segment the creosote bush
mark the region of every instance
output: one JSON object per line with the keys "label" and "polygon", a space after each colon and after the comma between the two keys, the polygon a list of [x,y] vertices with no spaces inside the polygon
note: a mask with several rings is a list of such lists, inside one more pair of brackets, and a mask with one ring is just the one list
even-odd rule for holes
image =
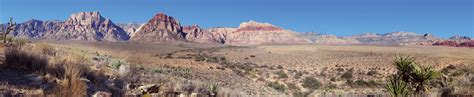
{"label": "creosote bush", "polygon": [[305,88],[309,88],[307,89],[314,90],[319,89],[322,85],[318,80],[313,77],[305,77],[303,80],[303,84],[301,85]]}
{"label": "creosote bush", "polygon": [[288,78],[288,75],[282,70],[279,71],[275,73],[278,77],[279,78]]}
{"label": "creosote bush", "polygon": [[267,82],[267,86],[272,87],[272,88],[281,92],[285,92],[286,88],[285,85],[281,84],[277,82]]}

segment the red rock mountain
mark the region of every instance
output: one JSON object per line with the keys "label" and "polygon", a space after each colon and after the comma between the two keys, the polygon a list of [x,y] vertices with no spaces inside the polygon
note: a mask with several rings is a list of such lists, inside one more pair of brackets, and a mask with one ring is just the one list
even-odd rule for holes
{"label": "red rock mountain", "polygon": [[160,13],[156,15],[150,20],[139,28],[136,32],[131,35],[131,41],[146,42],[159,42],[178,41],[186,41],[185,37],[185,33],[182,30],[182,28],[179,22],[175,19],[163,13]]}
{"label": "red rock mountain", "polygon": [[135,33],[131,35],[131,41],[144,42],[170,42],[174,41],[183,42],[211,43],[219,43],[231,45],[248,45],[271,44],[303,44],[310,43],[310,41],[300,36],[294,32],[280,28],[276,26],[266,23],[261,23],[253,21],[245,22],[241,23],[238,28],[213,28],[205,30],[201,28],[197,25],[187,26],[181,26],[179,22],[174,18],[169,16],[162,13],[159,13],[150,20],[145,24],[138,29]]}
{"label": "red rock mountain", "polygon": [[440,46],[446,46],[461,47],[474,47],[474,40],[470,40],[472,39],[466,36],[454,36],[452,37],[451,37],[447,40],[439,41],[435,43],[433,43],[433,45]]}
{"label": "red rock mountain", "polygon": [[227,35],[221,35],[226,37],[224,38],[219,38],[221,39],[225,39],[224,44],[235,45],[251,45],[272,44],[307,44],[312,42],[307,39],[302,37],[298,34],[295,32],[289,30],[285,30],[283,29],[268,23],[261,23],[253,21],[248,21],[250,22],[245,22],[241,23],[239,27],[229,33],[230,32],[210,32],[213,33],[224,33]]}

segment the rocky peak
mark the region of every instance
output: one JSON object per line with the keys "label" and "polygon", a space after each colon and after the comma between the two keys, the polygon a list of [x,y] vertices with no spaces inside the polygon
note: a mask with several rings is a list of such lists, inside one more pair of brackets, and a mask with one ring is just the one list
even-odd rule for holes
{"label": "rocky peak", "polygon": [[122,41],[127,40],[130,38],[127,34],[123,29],[116,25],[109,19],[102,17],[99,12],[95,11],[97,12],[81,12],[73,14],[62,24],[58,31],[48,36],[53,37],[53,39],[62,40],[79,40],[100,41]]}
{"label": "rocky peak", "polygon": [[246,31],[275,31],[284,30],[280,28],[271,24],[267,23],[262,23],[251,20],[251,21],[241,23],[238,28],[237,31],[237,32]]}
{"label": "rocky peak", "polygon": [[389,37],[393,37],[408,36],[418,36],[420,35],[413,32],[409,32],[397,31],[398,32],[394,32],[383,34],[382,36]]}
{"label": "rocky peak", "polygon": [[103,23],[110,24],[111,21],[110,20],[105,18],[101,16],[99,12],[95,11],[97,12],[81,12],[73,14],[72,14],[68,20],[66,20],[66,24],[75,25],[88,25],[96,27],[100,25],[99,24]]}
{"label": "rocky peak", "polygon": [[198,26],[200,25],[193,25],[191,26],[185,26],[182,28],[183,32],[187,33],[196,32],[201,32],[202,30],[203,29]]}
{"label": "rocky peak", "polygon": [[471,38],[467,36],[461,36],[455,35],[457,36],[453,36],[448,39],[452,40],[471,40]]}
{"label": "rocky peak", "polygon": [[154,16],[146,23],[139,28],[135,33],[130,36],[132,36],[131,40],[133,41],[150,42],[155,42],[174,41],[185,41],[184,37],[186,33],[183,32],[180,23],[175,19],[174,18],[163,13],[159,13]]}

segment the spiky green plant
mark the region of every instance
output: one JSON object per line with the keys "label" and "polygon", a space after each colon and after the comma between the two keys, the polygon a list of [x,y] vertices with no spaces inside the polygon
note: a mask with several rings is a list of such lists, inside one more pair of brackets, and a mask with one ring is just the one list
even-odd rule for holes
{"label": "spiky green plant", "polygon": [[218,85],[216,84],[210,84],[208,88],[208,90],[210,94],[210,95],[215,96],[217,94],[218,90]]}
{"label": "spiky green plant", "polygon": [[421,67],[415,66],[413,71],[411,75],[412,81],[415,88],[415,92],[419,93],[422,92],[428,91],[430,89],[429,84],[428,86],[429,81],[436,79],[437,76],[438,78],[439,73],[431,68],[432,67]]}
{"label": "spiky green plant", "polygon": [[[392,94],[396,93],[396,91],[394,91],[395,83],[406,85],[406,88],[404,85],[403,88],[405,88],[409,91],[413,91],[414,89],[414,93],[422,93],[429,90],[431,88],[429,84],[430,81],[436,79],[436,78],[439,74],[439,73],[430,67],[421,67],[416,64],[416,59],[413,57],[407,56],[403,56],[405,57],[397,57],[393,62],[398,71],[396,75],[393,75],[398,77],[396,78],[392,78],[390,82],[390,83],[387,84],[387,90]],[[397,81],[403,81],[401,82],[395,82]],[[395,88],[398,89],[403,87],[398,87],[400,88]]]}
{"label": "spiky green plant", "polygon": [[393,76],[390,80],[390,82],[385,86],[387,87],[385,87],[392,97],[406,97],[410,92],[410,88],[409,84],[400,79],[399,77]]}
{"label": "spiky green plant", "polygon": [[409,82],[411,73],[413,70],[413,68],[416,64],[415,60],[417,60],[413,57],[409,56],[401,56],[403,57],[398,57],[393,61],[393,65],[395,65],[398,71],[398,75],[402,78],[400,79],[406,82]]}

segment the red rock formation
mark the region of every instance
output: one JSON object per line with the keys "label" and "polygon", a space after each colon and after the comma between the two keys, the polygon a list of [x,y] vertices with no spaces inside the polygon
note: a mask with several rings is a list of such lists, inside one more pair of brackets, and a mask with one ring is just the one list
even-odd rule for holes
{"label": "red rock formation", "polygon": [[460,44],[459,46],[462,47],[474,47],[474,40],[468,40],[470,41],[466,41]]}
{"label": "red rock formation", "polygon": [[156,42],[177,41],[186,41],[185,38],[185,34],[186,33],[182,32],[182,28],[180,24],[177,20],[172,17],[168,16],[164,13],[160,13],[156,15],[145,24],[139,28],[136,32],[131,35],[131,41],[146,42]]}
{"label": "red rock formation", "polygon": [[225,35],[221,35],[226,37],[224,38],[218,38],[221,39],[226,39],[224,44],[235,45],[251,45],[272,44],[306,44],[311,43],[311,41],[301,36],[295,32],[287,30],[282,29],[278,27],[268,23],[261,23],[253,21],[248,21],[250,22],[245,22],[241,23],[239,27],[234,31]]}
{"label": "red rock formation", "polygon": [[450,41],[448,40],[446,41],[440,41],[433,44],[433,45],[442,46],[451,46],[456,47],[460,45],[454,41]]}

